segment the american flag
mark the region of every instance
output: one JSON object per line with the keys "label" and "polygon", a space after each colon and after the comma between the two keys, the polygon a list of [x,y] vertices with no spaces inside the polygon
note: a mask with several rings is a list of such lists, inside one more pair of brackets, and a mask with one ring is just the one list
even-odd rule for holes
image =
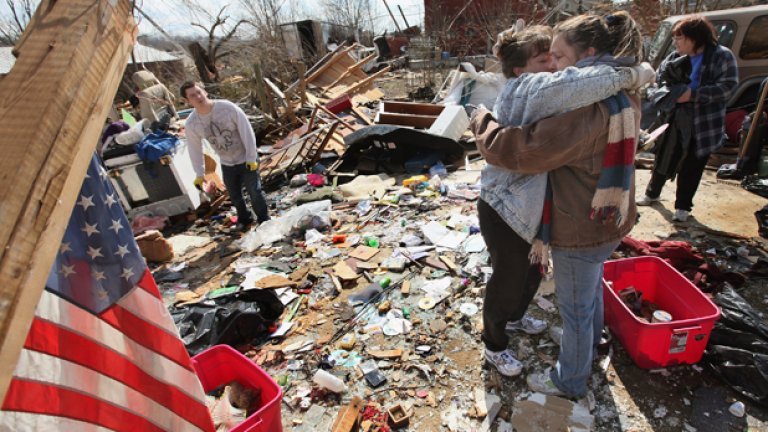
{"label": "american flag", "polygon": [[188,355],[134,239],[129,223],[104,170],[94,155],[39,304],[0,413],[0,430],[19,431],[188,431],[213,430],[212,420],[205,404],[204,393]]}

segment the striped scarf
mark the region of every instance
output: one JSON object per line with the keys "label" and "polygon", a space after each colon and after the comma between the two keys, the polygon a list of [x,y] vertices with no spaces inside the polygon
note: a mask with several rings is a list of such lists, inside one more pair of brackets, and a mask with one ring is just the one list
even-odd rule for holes
{"label": "striped scarf", "polygon": [[[634,112],[625,93],[621,92],[602,101],[609,109],[609,123],[608,142],[606,147],[601,171],[596,190],[591,203],[590,219],[599,221],[604,224],[611,223],[620,224],[629,211],[629,191],[634,170],[635,142],[635,125]],[[529,255],[531,263],[541,265],[545,268],[549,260],[551,229],[552,189],[548,178],[541,223]]]}

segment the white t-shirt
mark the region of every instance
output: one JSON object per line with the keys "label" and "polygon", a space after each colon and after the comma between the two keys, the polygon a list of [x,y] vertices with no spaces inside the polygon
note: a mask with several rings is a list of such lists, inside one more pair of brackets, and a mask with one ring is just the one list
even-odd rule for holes
{"label": "white t-shirt", "polygon": [[226,100],[214,100],[212,111],[205,115],[201,115],[195,110],[188,118],[186,122],[186,135],[188,143],[190,157],[197,176],[204,176],[204,165],[202,147],[202,140],[206,140],[217,153],[222,165],[232,166],[250,162],[258,162],[258,157],[256,139],[252,128],[244,112],[235,104]]}

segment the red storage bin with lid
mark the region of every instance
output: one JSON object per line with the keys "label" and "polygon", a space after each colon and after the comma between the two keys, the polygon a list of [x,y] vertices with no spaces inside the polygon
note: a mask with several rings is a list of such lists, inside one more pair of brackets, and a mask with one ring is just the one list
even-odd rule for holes
{"label": "red storage bin with lid", "polygon": [[[712,329],[720,314],[719,308],[693,284],[674,268],[658,257],[639,257],[605,262],[604,267],[604,287],[605,321],[637,366],[647,369],[663,367],[680,364],[695,364],[701,359]],[[647,323],[637,318],[617,294],[627,287],[634,287],[636,291],[642,292],[642,298],[656,304],[659,308],[671,314],[672,321],[664,323]]]}
{"label": "red storage bin with lid", "polygon": [[281,410],[282,389],[267,373],[256,364],[228,345],[216,345],[192,357],[192,363],[196,373],[205,391],[208,392],[236,380],[245,387],[261,389],[260,409],[251,415],[242,423],[234,427],[230,432],[282,432]]}

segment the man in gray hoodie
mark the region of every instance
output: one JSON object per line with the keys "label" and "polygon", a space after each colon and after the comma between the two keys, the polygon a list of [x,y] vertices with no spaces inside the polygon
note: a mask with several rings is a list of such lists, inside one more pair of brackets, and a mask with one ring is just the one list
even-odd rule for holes
{"label": "man in gray hoodie", "polygon": [[211,100],[200,84],[189,81],[180,86],[180,94],[195,109],[186,122],[186,135],[189,147],[190,158],[196,174],[195,187],[202,187],[204,171],[204,161],[201,141],[205,139],[218,154],[222,167],[223,180],[232,201],[237,210],[239,230],[245,230],[253,221],[253,217],[245,204],[242,189],[246,189],[250,197],[252,207],[258,222],[262,223],[270,219],[266,199],[261,187],[256,139],[252,128],[244,112],[234,103],[224,100]]}

